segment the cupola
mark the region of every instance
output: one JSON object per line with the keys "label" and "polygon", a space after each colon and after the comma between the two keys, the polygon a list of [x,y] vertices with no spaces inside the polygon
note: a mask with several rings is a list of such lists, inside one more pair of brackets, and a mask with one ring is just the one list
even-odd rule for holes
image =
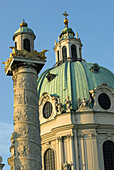
{"label": "cupola", "polygon": [[72,27],[71,29],[68,25],[69,21],[67,18],[68,14],[67,15],[66,10],[64,14],[63,12],[63,14],[65,17],[64,21],[63,21],[65,25],[65,27],[61,32],[61,33],[58,37],[58,42],[55,42],[55,47],[54,47],[56,58],[56,65],[59,65],[67,61],[73,61],[71,62],[78,61],[82,61],[82,56],[81,52],[82,48],[82,44],[80,38],[78,37],[78,33],[76,33],[76,37],[75,38],[75,34],[72,29]]}
{"label": "cupola", "polygon": [[28,51],[29,52],[33,51],[34,49],[34,41],[36,37],[32,29],[29,28],[27,23],[25,23],[24,19],[23,21],[20,25],[20,27],[15,33],[13,37],[13,39],[15,43],[15,47],[19,50],[24,50],[24,49]]}

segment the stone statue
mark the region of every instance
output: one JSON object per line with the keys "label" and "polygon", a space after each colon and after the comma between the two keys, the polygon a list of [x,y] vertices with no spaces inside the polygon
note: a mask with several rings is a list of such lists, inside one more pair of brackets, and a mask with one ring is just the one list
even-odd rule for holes
{"label": "stone statue", "polygon": [[84,97],[81,101],[81,99],[78,99],[78,107],[81,108],[89,107],[89,100],[86,100]]}
{"label": "stone statue", "polygon": [[10,46],[12,47],[8,47],[12,49],[12,54],[11,52],[12,56],[20,56],[34,58],[46,59],[45,52],[49,51],[48,50],[44,50],[44,49],[40,52],[36,52],[38,51],[34,50],[31,52],[25,51],[27,50],[19,50],[15,47]]}

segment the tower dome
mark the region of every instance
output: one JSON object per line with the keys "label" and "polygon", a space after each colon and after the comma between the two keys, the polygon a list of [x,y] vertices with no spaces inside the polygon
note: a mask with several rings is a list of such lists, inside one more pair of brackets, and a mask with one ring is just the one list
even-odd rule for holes
{"label": "tower dome", "polygon": [[74,38],[75,34],[72,29],[73,28],[71,28],[67,26],[61,31],[60,38],[65,39],[67,37],[65,36],[64,36],[67,32],[70,38],[72,38],[70,37]]}
{"label": "tower dome", "polygon": [[30,34],[34,36],[34,40],[36,37],[32,29],[29,28],[27,23],[25,23],[24,19],[23,21],[20,25],[20,27],[15,33],[13,37],[13,41],[17,35],[25,33],[23,34]]}

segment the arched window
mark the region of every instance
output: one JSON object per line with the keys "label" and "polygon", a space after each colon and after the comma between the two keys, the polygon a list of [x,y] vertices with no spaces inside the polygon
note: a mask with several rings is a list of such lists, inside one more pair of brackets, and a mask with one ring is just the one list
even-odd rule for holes
{"label": "arched window", "polygon": [[76,46],[75,45],[71,45],[71,49],[72,59],[73,61],[77,61],[77,53]]}
{"label": "arched window", "polygon": [[17,42],[15,42],[15,47],[17,50]]}
{"label": "arched window", "polygon": [[55,155],[53,150],[49,148],[45,153],[44,156],[44,170],[55,170]]}
{"label": "arched window", "polygon": [[24,39],[24,49],[29,52],[30,52],[30,43],[29,39]]}
{"label": "arched window", "polygon": [[103,152],[104,160],[104,164],[105,170],[114,170],[114,143],[111,141],[106,141],[105,143],[104,141],[103,148]]}
{"label": "arched window", "polygon": [[67,61],[67,49],[65,45],[64,47],[63,45],[62,50],[63,62]]}
{"label": "arched window", "polygon": [[58,63],[59,61],[59,51],[57,51]]}

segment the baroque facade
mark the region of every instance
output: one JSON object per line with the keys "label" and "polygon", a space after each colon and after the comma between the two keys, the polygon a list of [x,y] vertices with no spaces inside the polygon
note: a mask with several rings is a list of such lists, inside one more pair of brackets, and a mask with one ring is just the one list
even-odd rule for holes
{"label": "baroque facade", "polygon": [[[105,68],[95,63],[89,63],[84,60],[82,54],[82,44],[77,32],[76,35],[68,25],[67,13],[62,14],[65,16],[64,22],[65,26],[58,38],[58,42],[55,42],[54,51],[55,49],[56,62],[55,66],[43,72],[37,80],[37,75],[40,71],[45,63],[46,59],[45,55],[46,49],[38,53],[34,48],[34,41],[35,37],[34,33],[27,25],[24,21],[20,24],[20,28],[16,32],[13,37],[15,43],[15,47],[11,47],[14,51],[10,54],[10,58],[5,63],[5,74],[13,77],[14,89],[14,133],[12,133],[11,142],[12,144],[10,149],[11,153],[11,157],[8,161],[12,170],[41,170],[110,170],[114,170],[114,74]],[[41,137],[41,143],[40,140],[40,135]]]}

